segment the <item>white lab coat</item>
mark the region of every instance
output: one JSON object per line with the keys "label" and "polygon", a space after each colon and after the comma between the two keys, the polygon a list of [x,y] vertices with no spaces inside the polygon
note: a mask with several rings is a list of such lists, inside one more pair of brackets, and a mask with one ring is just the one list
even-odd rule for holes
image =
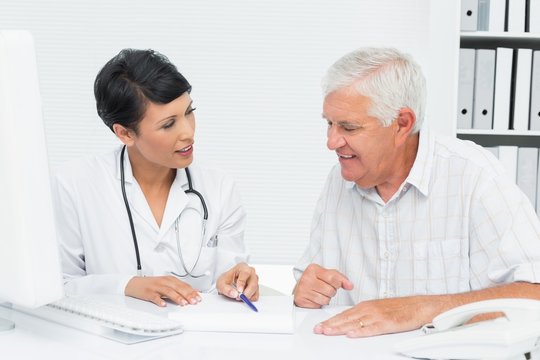
{"label": "white lab coat", "polygon": [[[119,165],[121,146],[110,153],[77,162],[63,169],[54,176],[52,183],[56,219],[66,295],[109,293],[123,294],[128,281],[137,274],[136,256],[126,208],[122,197]],[[184,192],[188,187],[184,169],[179,169],[170,190],[161,225],[158,226],[142,191],[134,177],[126,151],[124,162],[126,192],[134,222],[142,266],[142,274],[148,276],[169,275],[171,271],[184,275],[176,240],[175,219],[179,219],[179,233],[182,255],[187,268],[191,270],[199,253],[201,238],[202,207],[198,196]],[[212,291],[219,276],[237,263],[248,259],[243,240],[245,224],[245,214],[234,182],[219,171],[189,166],[193,187],[203,195],[208,209],[208,220],[200,258],[193,272],[197,275],[204,273],[211,274],[201,280],[182,278],[200,291]],[[212,245],[211,239],[217,236],[217,244]]]}

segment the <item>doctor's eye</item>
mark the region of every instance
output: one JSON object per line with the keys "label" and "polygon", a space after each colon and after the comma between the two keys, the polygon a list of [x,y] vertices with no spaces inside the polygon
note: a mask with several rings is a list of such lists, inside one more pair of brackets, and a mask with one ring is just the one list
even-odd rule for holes
{"label": "doctor's eye", "polygon": [[174,126],[176,120],[175,119],[171,119],[171,120],[165,123],[162,127],[164,129],[168,129]]}
{"label": "doctor's eye", "polygon": [[191,114],[197,109],[195,108],[189,107],[186,111],[186,115],[190,115]]}

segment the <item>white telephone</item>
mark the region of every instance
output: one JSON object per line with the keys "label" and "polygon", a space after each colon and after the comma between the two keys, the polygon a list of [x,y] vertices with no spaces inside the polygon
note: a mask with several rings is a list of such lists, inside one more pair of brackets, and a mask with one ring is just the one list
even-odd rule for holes
{"label": "white telephone", "polygon": [[[433,359],[525,359],[524,355],[540,346],[540,301],[529,299],[496,299],[472,303],[457,307],[439,315],[433,319],[433,323],[426,326],[422,330],[433,329],[428,334],[397,343],[394,348],[397,352],[411,357]],[[503,312],[506,316],[497,319],[466,324],[473,316],[490,312]]]}

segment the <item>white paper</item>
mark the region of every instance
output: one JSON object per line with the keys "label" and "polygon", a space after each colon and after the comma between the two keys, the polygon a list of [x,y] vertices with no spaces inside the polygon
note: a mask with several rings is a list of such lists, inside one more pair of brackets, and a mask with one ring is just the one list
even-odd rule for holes
{"label": "white paper", "polygon": [[168,318],[181,322],[185,331],[242,332],[265,333],[294,333],[294,308],[292,296],[262,296],[254,304],[259,312],[254,311],[242,302],[227,298],[221,295],[207,294],[201,294],[202,300],[200,304],[180,307],[169,313]]}

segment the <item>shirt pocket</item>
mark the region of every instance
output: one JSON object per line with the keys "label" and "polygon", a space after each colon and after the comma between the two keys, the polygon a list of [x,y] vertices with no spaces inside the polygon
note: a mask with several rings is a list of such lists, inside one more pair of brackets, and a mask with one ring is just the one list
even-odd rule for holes
{"label": "shirt pocket", "polygon": [[440,241],[427,241],[417,242],[413,244],[414,274],[414,292],[417,294],[431,294],[454,293],[462,290],[465,278],[461,277],[464,275],[461,254],[462,239],[447,239]]}

